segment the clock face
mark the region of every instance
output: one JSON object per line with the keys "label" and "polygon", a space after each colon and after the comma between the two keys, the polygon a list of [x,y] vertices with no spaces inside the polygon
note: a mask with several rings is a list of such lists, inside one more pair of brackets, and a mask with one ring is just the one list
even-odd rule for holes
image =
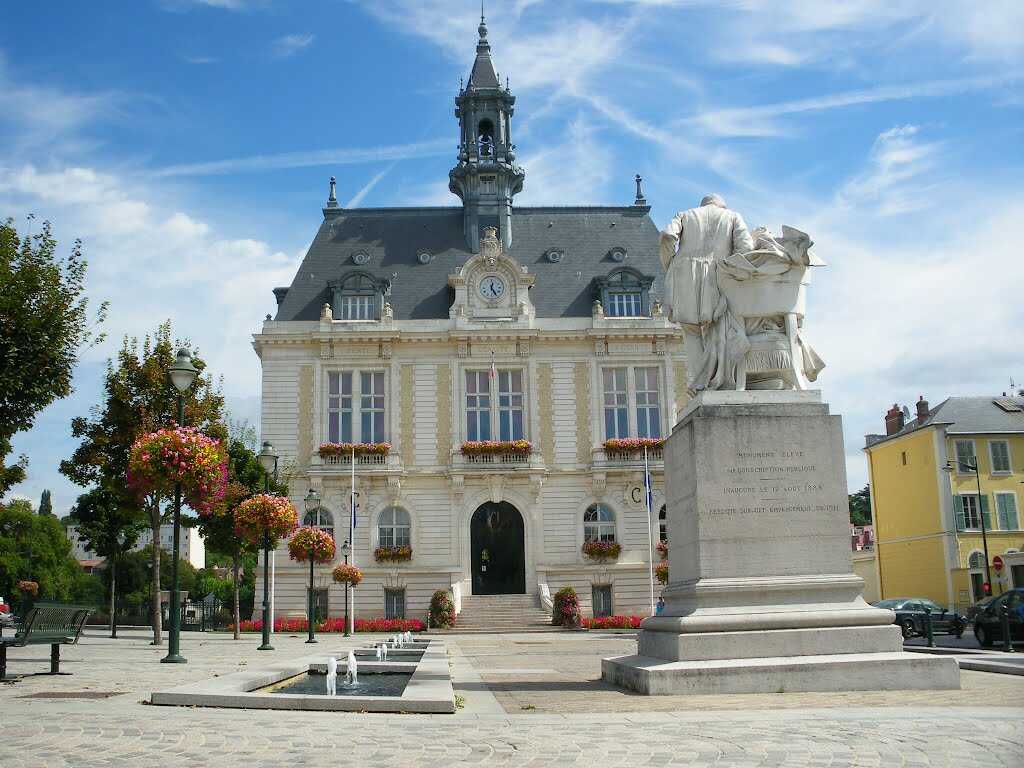
{"label": "clock face", "polygon": [[503,280],[499,276],[490,275],[484,277],[481,281],[479,287],[479,293],[485,299],[491,301],[501,298],[505,292],[505,285]]}

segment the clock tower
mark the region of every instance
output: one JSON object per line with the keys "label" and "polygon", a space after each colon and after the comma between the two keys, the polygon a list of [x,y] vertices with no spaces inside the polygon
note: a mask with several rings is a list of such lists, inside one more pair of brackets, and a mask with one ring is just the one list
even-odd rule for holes
{"label": "clock tower", "polygon": [[464,212],[464,232],[469,249],[476,254],[480,251],[480,238],[482,227],[494,227],[504,248],[509,249],[512,243],[512,204],[514,195],[522,190],[525,174],[524,170],[515,164],[515,147],[511,139],[511,120],[514,110],[515,99],[507,86],[503,87],[493,65],[485,20],[481,15],[475,61],[469,79],[456,98],[455,116],[459,119],[460,135],[458,162],[449,174],[449,189],[462,199]]}

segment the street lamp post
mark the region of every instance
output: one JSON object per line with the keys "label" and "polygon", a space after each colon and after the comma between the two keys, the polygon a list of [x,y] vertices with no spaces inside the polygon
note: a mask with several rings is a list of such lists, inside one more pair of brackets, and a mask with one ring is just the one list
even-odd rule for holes
{"label": "street lamp post", "polygon": [[[168,654],[160,661],[164,663],[186,663],[187,661],[180,653],[180,611],[179,572],[180,523],[182,489],[181,482],[176,482],[175,487],[173,522],[173,539],[171,584],[169,614],[169,637]],[[177,426],[184,426],[185,417],[184,406],[184,394],[192,385],[199,374],[193,363],[188,349],[180,348],[177,353],[175,362],[169,367],[168,374],[171,382],[177,391]],[[158,547],[160,542],[154,541],[154,547]]]}
{"label": "street lamp post", "polygon": [[[309,555],[310,564],[307,617],[308,621],[308,638],[306,643],[316,643],[315,634],[315,622],[314,575],[315,559],[311,551]],[[321,498],[315,489],[311,488],[304,499],[304,504],[307,515],[315,518],[321,504]]]}
{"label": "street lamp post", "polygon": [[975,474],[978,494],[978,514],[980,521],[980,528],[982,536],[985,565],[985,581],[988,596],[993,594],[987,537],[987,530],[983,508],[983,500],[980,479],[979,463],[976,456],[973,461],[957,459],[957,466],[952,462],[947,462],[945,471],[952,473],[958,465]]}
{"label": "street lamp post", "polygon": [[[270,631],[273,620],[269,610],[269,578],[270,536],[269,531],[265,529],[263,534],[264,568],[263,578],[264,584],[262,610],[263,620],[262,643],[257,650],[275,650],[270,642]],[[270,442],[264,440],[258,459],[265,472],[264,479],[264,487],[265,493],[270,493],[270,482],[272,474],[276,482],[278,458]]]}
{"label": "street lamp post", "polygon": [[[345,624],[344,637],[350,637],[349,620],[349,592],[350,584],[346,581],[344,586],[345,592]],[[341,548],[345,564],[348,565],[349,556],[351,549],[348,539],[343,544]]]}
{"label": "street lamp post", "polygon": [[110,606],[110,637],[115,640],[117,636],[116,609],[116,568],[124,547],[125,541],[127,540],[125,532],[121,531],[115,537],[117,548],[110,558],[110,587],[111,591]]}

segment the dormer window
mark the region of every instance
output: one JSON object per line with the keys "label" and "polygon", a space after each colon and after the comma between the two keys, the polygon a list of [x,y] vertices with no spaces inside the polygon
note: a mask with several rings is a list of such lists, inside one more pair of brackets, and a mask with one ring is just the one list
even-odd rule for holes
{"label": "dormer window", "polygon": [[329,284],[333,294],[332,306],[334,319],[346,321],[371,321],[380,319],[384,295],[389,291],[387,281],[378,279],[368,273],[355,272]]}
{"label": "dormer window", "polygon": [[599,278],[597,282],[598,296],[607,317],[622,318],[650,317],[650,303],[649,292],[653,282],[653,278],[645,276],[631,269],[620,269],[605,278]]}

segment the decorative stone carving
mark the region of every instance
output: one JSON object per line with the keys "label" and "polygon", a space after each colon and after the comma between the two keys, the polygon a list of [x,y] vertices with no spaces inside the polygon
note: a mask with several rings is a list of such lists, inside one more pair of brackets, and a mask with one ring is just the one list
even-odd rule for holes
{"label": "decorative stone carving", "polygon": [[458,350],[457,350],[459,358],[464,358],[469,356],[469,342],[466,340],[460,340],[458,343]]}
{"label": "decorative stone carving", "polygon": [[803,328],[806,286],[809,282],[809,268],[825,264],[809,251],[813,244],[807,234],[784,225],[779,237],[762,228],[750,233],[741,215],[728,209],[719,195],[708,195],[699,207],[679,212],[661,235],[661,260],[666,274],[666,298],[671,319],[684,327],[690,391],[726,389],[806,389],[825,365],[805,339]]}
{"label": "decorative stone carving", "polygon": [[332,345],[328,342],[322,342],[320,345],[320,355],[321,359],[331,359],[333,352]]}
{"label": "decorative stone carving", "polygon": [[383,359],[391,359],[393,352],[393,347],[392,342],[388,341],[380,342],[379,349],[379,357]]}
{"label": "decorative stone carving", "polygon": [[385,301],[383,306],[382,313],[382,321],[389,322],[394,319],[394,315],[392,306],[389,301]]}
{"label": "decorative stone carving", "polygon": [[594,343],[595,345],[595,355],[602,356],[607,354],[607,342],[603,339],[596,339]]}
{"label": "decorative stone carving", "polygon": [[397,504],[401,496],[402,483],[400,477],[396,475],[391,475],[387,477],[387,491],[391,504]]}
{"label": "decorative stone carving", "polygon": [[652,304],[652,316],[656,318],[660,318],[664,316],[664,308],[662,303],[658,300],[654,300]]}
{"label": "decorative stone carving", "polygon": [[654,350],[655,354],[659,355],[663,355],[667,354],[667,345],[664,339],[659,338],[654,340]]}
{"label": "decorative stone carving", "polygon": [[591,477],[592,495],[597,499],[602,499],[606,493],[607,487],[607,475],[603,472],[594,472]]}
{"label": "decorative stone carving", "polygon": [[489,487],[489,500],[495,503],[502,501],[503,488],[505,476],[502,474],[496,474],[489,475],[488,481]]}
{"label": "decorative stone carving", "polygon": [[328,303],[323,303],[320,319],[322,321],[326,321],[328,322],[333,320],[333,315],[331,305]]}
{"label": "decorative stone carving", "polygon": [[592,307],[592,314],[593,318],[598,319],[603,319],[605,316],[602,304],[601,304],[600,300],[594,300]]}
{"label": "decorative stone carving", "polygon": [[494,227],[485,227],[483,231],[483,236],[480,243],[481,249],[481,254],[486,261],[488,267],[492,268],[496,266],[498,256],[501,251],[501,244],[497,237],[497,229]]}
{"label": "decorative stone carving", "polygon": [[517,354],[522,357],[528,357],[530,354],[530,343],[529,339],[519,339],[517,342]]}
{"label": "decorative stone carving", "polygon": [[452,505],[458,507],[462,506],[465,489],[464,481],[465,479],[462,474],[453,474],[449,476],[449,493],[452,501]]}
{"label": "decorative stone carving", "polygon": [[542,491],[544,482],[544,476],[540,474],[533,474],[530,478],[530,489],[534,506],[539,506],[541,502]]}

